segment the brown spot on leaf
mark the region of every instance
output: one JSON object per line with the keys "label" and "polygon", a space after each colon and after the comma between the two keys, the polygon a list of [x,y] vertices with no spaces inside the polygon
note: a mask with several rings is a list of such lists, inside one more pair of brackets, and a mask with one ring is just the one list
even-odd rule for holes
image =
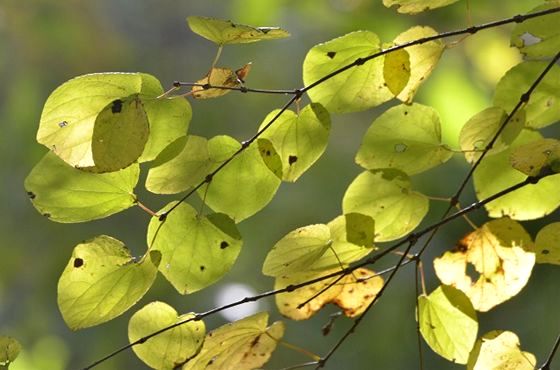
{"label": "brown spot on leaf", "polygon": [[540,253],[547,255],[545,254],[549,254],[551,252],[549,250],[545,249]]}
{"label": "brown spot on leaf", "polygon": [[49,218],[51,217],[50,213],[44,213],[43,216]]}
{"label": "brown spot on leaf", "polygon": [[75,268],[78,268],[84,265],[84,263],[83,259],[79,258],[75,258],[73,264]]}
{"label": "brown spot on leaf", "polygon": [[122,110],[122,100],[118,99],[114,101],[113,102],[111,108],[112,113],[120,113]]}
{"label": "brown spot on leaf", "polygon": [[62,128],[68,126],[68,122],[64,120],[64,121],[59,122],[58,124],[60,128]]}
{"label": "brown spot on leaf", "polygon": [[201,265],[200,267],[200,271],[204,271],[205,270],[205,266]]}
{"label": "brown spot on leaf", "polygon": [[30,199],[35,199],[36,196],[33,192],[29,191],[28,190],[27,195],[28,195]]}
{"label": "brown spot on leaf", "polygon": [[329,53],[328,51],[326,55],[331,59],[333,59],[335,57],[336,53],[337,52],[331,51]]}
{"label": "brown spot on leaf", "polygon": [[294,155],[290,155],[288,158],[288,162],[290,166],[291,165],[296,162],[297,162],[298,158],[298,157]]}
{"label": "brown spot on leaf", "polygon": [[227,248],[229,245],[230,244],[225,241],[222,241],[220,244],[220,248],[223,249]]}

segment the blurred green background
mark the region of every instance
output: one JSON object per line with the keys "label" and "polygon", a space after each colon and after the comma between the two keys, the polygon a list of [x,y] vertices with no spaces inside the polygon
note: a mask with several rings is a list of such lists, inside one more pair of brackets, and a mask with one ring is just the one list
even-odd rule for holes
{"label": "blurred green background", "polygon": [[[412,25],[421,24],[445,31],[476,24],[529,11],[541,2],[534,0],[502,1],[470,0],[470,14],[464,0],[447,8],[415,16],[400,15],[382,6],[380,0],[209,0],[203,1],[73,0],[1,0],[0,11],[0,251],[0,334],[16,337],[25,347],[12,369],[79,369],[128,342],[126,329],[130,315],[148,301],[161,300],[173,305],[179,312],[204,311],[233,298],[271,289],[274,281],[259,274],[266,253],[278,239],[298,226],[329,221],[341,213],[341,198],[352,179],[362,170],[352,161],[365,130],[382,109],[333,117],[334,126],[328,150],[318,163],[295,184],[283,184],[275,199],[261,212],[239,225],[245,243],[235,268],[218,284],[196,294],[180,297],[161,276],[141,302],[124,315],[106,324],[72,333],[63,322],[56,305],[56,283],[77,242],[105,233],[124,241],[136,255],[143,254],[148,216],[136,207],[104,220],[81,224],[56,224],[36,213],[23,190],[23,179],[47,150],[34,140],[42,107],[49,93],[64,81],[81,74],[110,71],[146,72],[158,77],[164,86],[170,86],[174,80],[195,81],[205,74],[215,53],[215,45],[191,33],[184,22],[187,15],[213,16],[260,26],[281,26],[293,33],[290,39],[226,47],[219,65],[235,68],[254,62],[247,85],[260,88],[294,88],[302,86],[301,66],[306,53],[313,45],[358,29],[372,30],[387,42]],[[441,112],[445,141],[455,148],[458,129],[472,115],[491,104],[492,89],[506,70],[521,59],[516,51],[509,48],[509,26],[482,32],[446,51],[434,74],[421,89],[416,101],[433,106]],[[419,367],[414,307],[415,295],[413,265],[404,268],[386,294],[356,332],[331,360],[328,369],[409,369]],[[479,315],[481,323],[480,335],[494,329],[514,330],[520,337],[524,348],[543,360],[558,332],[558,270],[548,266],[537,266],[528,286],[518,296],[488,313]],[[242,141],[252,135],[268,112],[283,105],[287,97],[232,93],[218,100],[194,101],[190,133],[207,136],[226,133]],[[329,307],[306,323],[289,323],[285,340],[323,355],[352,322],[340,318],[329,336],[322,336],[320,328],[335,309]],[[413,178],[415,187],[426,194],[443,197],[452,195],[466,172],[465,162],[459,154],[445,166]],[[452,245],[470,229],[461,221],[448,225],[429,249],[426,263]],[[142,369],[146,367],[129,350],[101,365],[99,369]],[[266,368],[277,369],[309,360],[299,354],[280,348]],[[463,368],[438,358],[429,350],[424,351],[426,369],[450,369]],[[156,210],[175,197],[155,197],[140,190],[140,200]],[[441,202],[432,202],[430,215],[423,224],[435,221],[446,206]],[[430,263],[425,264],[429,292],[438,285]],[[272,300],[262,300],[255,309],[270,309],[272,319],[279,319]],[[227,318],[216,314],[206,321],[208,329],[227,322]],[[526,224],[533,236],[543,222],[531,222]],[[471,217],[480,224],[486,219],[483,210]],[[463,205],[474,201],[470,188],[463,200]],[[386,261],[375,270],[391,264]]]}

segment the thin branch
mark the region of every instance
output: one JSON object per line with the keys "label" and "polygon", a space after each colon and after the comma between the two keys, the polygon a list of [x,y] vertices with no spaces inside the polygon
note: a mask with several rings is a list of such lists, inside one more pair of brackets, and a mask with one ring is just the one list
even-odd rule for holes
{"label": "thin branch", "polygon": [[178,81],[174,83],[174,86],[197,87],[201,87],[205,90],[213,89],[226,90],[238,91],[242,93],[257,93],[268,94],[291,95],[296,95],[299,93],[298,90],[290,90],[268,89],[261,89],[251,88],[244,86],[232,86],[216,85],[196,83],[184,82],[180,82]]}
{"label": "thin branch", "polygon": [[540,367],[539,366],[539,370],[551,370],[551,364],[554,357],[560,345],[560,333],[557,337],[555,342],[544,364]]}
{"label": "thin branch", "polygon": [[[423,364],[423,356],[422,341],[420,329],[419,316],[419,299],[420,295],[419,288],[419,265],[422,261],[420,259],[416,259],[415,280],[415,291],[416,295],[415,299],[416,305],[416,323],[417,343],[419,359],[419,369],[422,370],[424,369]],[[423,294],[426,294],[424,283],[423,281]]]}

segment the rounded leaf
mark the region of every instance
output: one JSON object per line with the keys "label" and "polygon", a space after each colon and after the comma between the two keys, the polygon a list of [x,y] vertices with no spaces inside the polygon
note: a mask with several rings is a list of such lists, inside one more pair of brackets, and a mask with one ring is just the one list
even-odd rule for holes
{"label": "rounded leaf", "polygon": [[396,6],[399,13],[403,13],[414,14],[446,6],[454,3],[459,0],[383,0],[383,4],[387,7]]}
{"label": "rounded leaf", "polygon": [[18,356],[22,348],[20,343],[15,339],[11,337],[5,336],[0,336],[0,365],[6,367],[14,361]]}
{"label": "rounded leaf", "polygon": [[513,149],[510,156],[510,160],[512,167],[529,176],[536,176],[548,167],[550,167],[558,172],[557,167],[560,162],[560,141],[555,139],[547,138],[543,138],[517,147]]}
{"label": "rounded leaf", "polygon": [[536,263],[547,263],[560,265],[560,222],[556,222],[547,225],[540,230],[537,235],[535,241],[535,247],[534,251],[536,255]]}
{"label": "rounded leaf", "polygon": [[498,330],[489,332],[482,336],[476,343],[475,347],[471,353],[467,366],[467,370],[508,370],[512,369],[519,370],[534,370],[536,366],[536,359],[533,354],[521,350],[519,339],[515,333],[507,331]]}
{"label": "rounded leaf", "polygon": [[[560,13],[553,13],[545,16],[528,19],[521,23],[517,24],[511,35],[511,44],[519,49],[519,50],[525,57],[533,59],[550,58],[554,57],[560,48],[560,30],[557,25],[560,24]],[[529,13],[532,13],[549,9],[560,6],[560,1],[556,0],[550,1],[531,10]]]}
{"label": "rounded leaf", "polygon": [[[241,81],[233,70],[228,68],[213,67],[203,79],[196,81],[196,84],[204,85],[219,86],[234,88],[241,86]],[[209,88],[202,86],[193,86],[191,90],[193,97],[197,99],[206,99],[220,97],[232,91],[231,89]]]}
{"label": "rounded leaf", "polygon": [[399,49],[385,55],[383,71],[385,82],[389,90],[396,96],[401,92],[408,83],[411,75],[410,57],[408,52],[404,49]]}

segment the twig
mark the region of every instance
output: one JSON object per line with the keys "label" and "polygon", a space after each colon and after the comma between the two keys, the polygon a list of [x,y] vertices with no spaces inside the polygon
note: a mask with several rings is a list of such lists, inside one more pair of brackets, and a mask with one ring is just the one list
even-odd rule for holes
{"label": "twig", "polygon": [[540,367],[539,366],[539,370],[551,370],[551,364],[554,357],[558,348],[560,345],[560,333],[557,337],[555,342],[544,364]]}

